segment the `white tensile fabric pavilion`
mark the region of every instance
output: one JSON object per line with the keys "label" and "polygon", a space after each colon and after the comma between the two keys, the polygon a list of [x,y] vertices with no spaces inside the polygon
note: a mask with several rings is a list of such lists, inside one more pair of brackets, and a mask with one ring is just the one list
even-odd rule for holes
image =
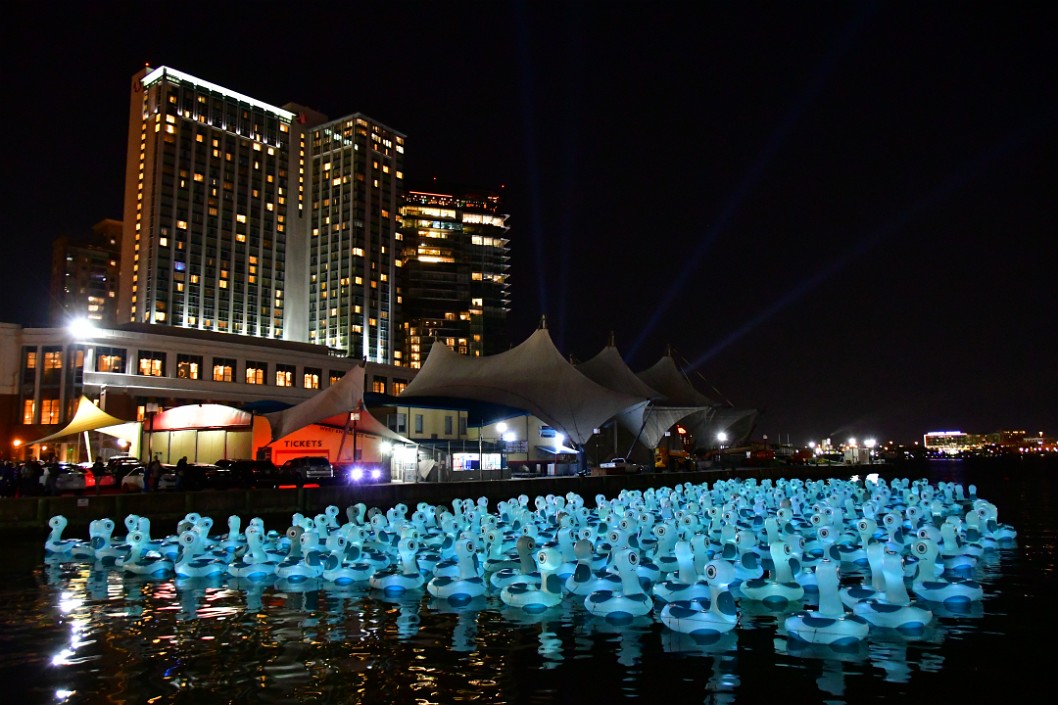
{"label": "white tensile fabric pavilion", "polygon": [[356,411],[359,415],[356,424],[357,432],[363,435],[375,436],[406,444],[413,444],[410,440],[393,431],[372,416],[363,405],[365,373],[365,365],[359,364],[350,369],[338,382],[303,402],[283,410],[264,414],[270,425],[271,431],[270,443],[310,425],[319,423],[326,425],[341,427],[348,424],[350,412]]}
{"label": "white tensile fabric pavilion", "polygon": [[637,391],[618,391],[599,384],[580,372],[562,356],[555,346],[546,328],[541,327],[522,343],[508,351],[480,358],[471,358],[457,354],[442,343],[434,343],[421,369],[400,396],[401,400],[430,397],[474,400],[527,411],[565,435],[571,444],[580,447],[593,435],[594,430],[610,419],[622,413],[637,414],[649,403],[649,397]]}

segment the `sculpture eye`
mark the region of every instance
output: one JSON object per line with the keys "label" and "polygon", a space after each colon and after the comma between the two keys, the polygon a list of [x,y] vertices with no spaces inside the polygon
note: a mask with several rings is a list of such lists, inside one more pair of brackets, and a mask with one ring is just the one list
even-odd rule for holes
{"label": "sculpture eye", "polygon": [[639,559],[638,554],[632,552],[628,554],[628,560],[631,565],[636,565],[639,563]]}
{"label": "sculpture eye", "polygon": [[857,527],[859,531],[865,531],[868,529],[868,525],[866,521],[867,520],[861,520],[857,522]]}
{"label": "sculpture eye", "polygon": [[821,527],[818,532],[821,539],[826,539],[830,537],[830,530],[826,527]]}
{"label": "sculpture eye", "polygon": [[717,570],[715,566],[710,564],[706,566],[705,574],[707,578],[711,579],[717,577]]}

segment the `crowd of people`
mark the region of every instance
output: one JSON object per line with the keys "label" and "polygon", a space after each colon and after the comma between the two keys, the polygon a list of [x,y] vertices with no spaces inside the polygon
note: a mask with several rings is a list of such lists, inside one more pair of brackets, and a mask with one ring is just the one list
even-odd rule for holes
{"label": "crowd of people", "polygon": [[[52,496],[59,495],[58,478],[69,469],[52,456],[44,461],[33,457],[24,461],[0,460],[0,498]],[[104,486],[119,488],[124,476],[133,470],[135,466],[125,465],[107,466],[101,457],[97,457],[92,465],[84,471],[92,476],[91,491],[100,494]],[[164,470],[160,459],[156,457],[146,464],[143,481],[143,491],[157,491]],[[189,472],[187,458],[183,457],[177,465],[177,489],[192,489],[195,483]]]}

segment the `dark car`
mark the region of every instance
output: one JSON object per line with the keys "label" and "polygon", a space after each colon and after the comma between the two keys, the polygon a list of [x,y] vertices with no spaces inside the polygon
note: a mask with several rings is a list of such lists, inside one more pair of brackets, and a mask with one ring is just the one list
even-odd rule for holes
{"label": "dark car", "polygon": [[296,478],[296,484],[303,484],[306,480],[311,481],[329,480],[335,477],[333,466],[326,457],[318,456],[302,456],[286,461],[280,471]]}
{"label": "dark car", "polygon": [[282,485],[297,485],[297,477],[292,473],[282,470],[269,460],[239,459],[223,459],[216,462],[216,466],[230,472],[230,485],[248,488],[276,488]]}
{"label": "dark car", "polygon": [[114,476],[119,486],[122,478],[137,468],[144,468],[144,463],[137,458],[130,456],[114,456],[109,459],[106,466],[106,472]]}

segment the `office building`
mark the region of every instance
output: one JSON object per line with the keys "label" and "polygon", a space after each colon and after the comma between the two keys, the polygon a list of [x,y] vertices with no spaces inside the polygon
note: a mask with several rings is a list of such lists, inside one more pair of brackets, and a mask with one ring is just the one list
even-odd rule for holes
{"label": "office building", "polygon": [[103,220],[93,226],[89,232],[75,236],[61,236],[53,242],[50,284],[50,316],[53,322],[60,325],[78,318],[84,318],[98,325],[113,325],[116,321],[122,233],[122,222],[113,220]]}
{"label": "office building", "polygon": [[401,282],[403,287],[403,358],[410,367],[420,368],[434,340],[440,340],[460,354],[476,357],[502,352],[510,347],[506,324],[510,307],[509,284],[509,253],[507,216],[502,213],[499,194],[476,191],[437,191],[410,190],[405,195],[401,210],[402,254]]}
{"label": "office building", "polygon": [[396,361],[391,329],[399,299],[394,280],[398,197],[403,176],[404,136],[360,114],[334,121],[300,106],[277,107],[163,66],[143,69],[133,77],[131,88],[119,323],[144,323],[318,344],[341,349],[351,356],[385,364]]}

